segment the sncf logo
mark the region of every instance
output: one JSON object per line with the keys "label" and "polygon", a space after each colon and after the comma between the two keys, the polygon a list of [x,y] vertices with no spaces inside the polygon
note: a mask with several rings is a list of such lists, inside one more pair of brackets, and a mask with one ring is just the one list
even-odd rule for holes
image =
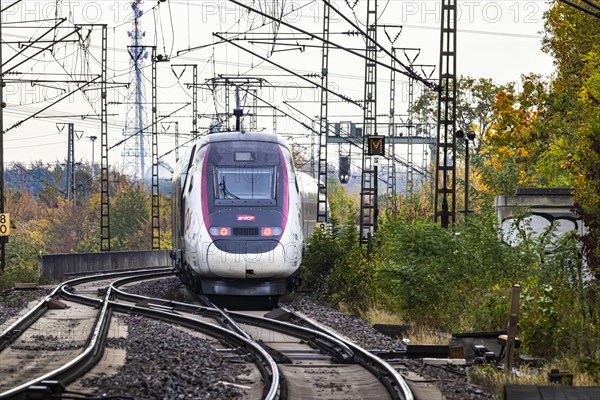
{"label": "sncf logo", "polygon": [[237,221],[253,221],[257,218],[255,216],[251,215],[242,214],[238,214],[237,217]]}

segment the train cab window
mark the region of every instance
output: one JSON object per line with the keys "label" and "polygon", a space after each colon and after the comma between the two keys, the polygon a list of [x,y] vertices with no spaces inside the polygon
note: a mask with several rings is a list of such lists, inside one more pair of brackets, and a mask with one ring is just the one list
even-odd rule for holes
{"label": "train cab window", "polygon": [[219,200],[274,200],[276,192],[276,169],[274,166],[258,167],[251,166],[247,167],[222,167],[215,167],[215,199],[218,205]]}

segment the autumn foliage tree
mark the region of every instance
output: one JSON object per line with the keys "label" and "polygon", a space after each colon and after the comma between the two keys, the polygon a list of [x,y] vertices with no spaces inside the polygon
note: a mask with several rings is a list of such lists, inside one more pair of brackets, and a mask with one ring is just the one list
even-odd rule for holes
{"label": "autumn foliage tree", "polygon": [[491,123],[489,129],[485,131],[481,139],[481,149],[476,159],[478,166],[476,174],[481,183],[484,190],[493,194],[513,195],[517,186],[530,186],[538,184],[538,176],[535,165],[539,155],[545,151],[540,144],[539,115],[545,111],[547,92],[544,81],[537,75],[522,76],[521,88],[517,88],[515,83],[510,83],[499,89],[495,96],[495,101],[492,107]]}
{"label": "autumn foliage tree", "polygon": [[[16,280],[36,280],[38,255],[80,252],[100,252],[100,201],[99,184],[91,175],[88,169],[82,166],[76,177],[77,187],[75,200],[66,200],[64,190],[64,171],[60,165],[47,167],[38,162],[28,168],[22,165],[17,168],[27,179],[12,181],[6,192],[6,209],[11,215],[12,230],[7,250],[7,274],[17,274]],[[110,196],[111,250],[147,250],[151,248],[151,208],[149,188],[140,183],[130,181],[127,177],[111,173]],[[160,200],[161,248],[170,248],[171,234],[171,212],[169,199],[163,195]]]}
{"label": "autumn foliage tree", "polygon": [[600,65],[600,19],[582,12],[557,0],[551,0],[552,6],[545,15],[546,34],[544,40],[544,49],[555,58],[556,74],[552,84],[545,126],[564,150],[564,157],[560,165],[570,172],[573,178],[574,196],[576,207],[588,229],[588,233],[583,237],[588,263],[600,279],[600,250],[598,245],[600,241],[600,77],[599,69]]}

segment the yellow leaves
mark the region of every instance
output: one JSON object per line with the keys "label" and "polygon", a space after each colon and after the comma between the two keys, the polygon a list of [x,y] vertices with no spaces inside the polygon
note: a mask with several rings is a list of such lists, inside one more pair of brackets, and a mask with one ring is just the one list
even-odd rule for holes
{"label": "yellow leaves", "polygon": [[492,189],[491,188],[484,180],[484,178],[481,172],[476,170],[473,174],[471,182],[473,187],[476,191],[486,193],[490,193]]}
{"label": "yellow leaves", "polygon": [[520,185],[524,185],[529,181],[527,173],[523,168],[521,168],[518,174],[518,182]]}
{"label": "yellow leaves", "polygon": [[526,157],[530,154],[529,153],[526,148],[519,148],[516,150],[516,154],[521,157]]}
{"label": "yellow leaves", "polygon": [[546,109],[547,95],[546,83],[539,76],[533,75],[523,76],[520,88],[515,83],[508,84],[496,94],[490,128],[482,137],[479,155],[482,160],[481,180],[490,191],[497,194],[513,193],[515,185],[534,181],[535,177],[532,171],[539,153],[544,150],[539,147],[539,136],[546,134],[539,129],[542,112]]}
{"label": "yellow leaves", "polygon": [[507,146],[502,146],[498,148],[497,151],[500,156],[510,156],[514,155],[514,151],[510,150]]}
{"label": "yellow leaves", "polygon": [[503,166],[500,160],[501,159],[497,157],[493,157],[491,160],[491,165],[494,170],[497,171],[501,170]]}
{"label": "yellow leaves", "polygon": [[502,157],[512,157],[516,156],[521,157],[527,157],[529,154],[527,150],[525,148],[521,147],[514,149],[512,149],[507,146],[502,146],[497,149],[498,154]]}

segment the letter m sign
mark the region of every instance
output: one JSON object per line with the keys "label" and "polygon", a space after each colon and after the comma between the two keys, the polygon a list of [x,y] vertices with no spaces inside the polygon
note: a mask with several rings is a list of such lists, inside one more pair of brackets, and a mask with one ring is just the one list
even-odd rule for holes
{"label": "letter m sign", "polygon": [[372,156],[384,156],[385,144],[385,136],[368,136],[367,141],[367,155]]}

